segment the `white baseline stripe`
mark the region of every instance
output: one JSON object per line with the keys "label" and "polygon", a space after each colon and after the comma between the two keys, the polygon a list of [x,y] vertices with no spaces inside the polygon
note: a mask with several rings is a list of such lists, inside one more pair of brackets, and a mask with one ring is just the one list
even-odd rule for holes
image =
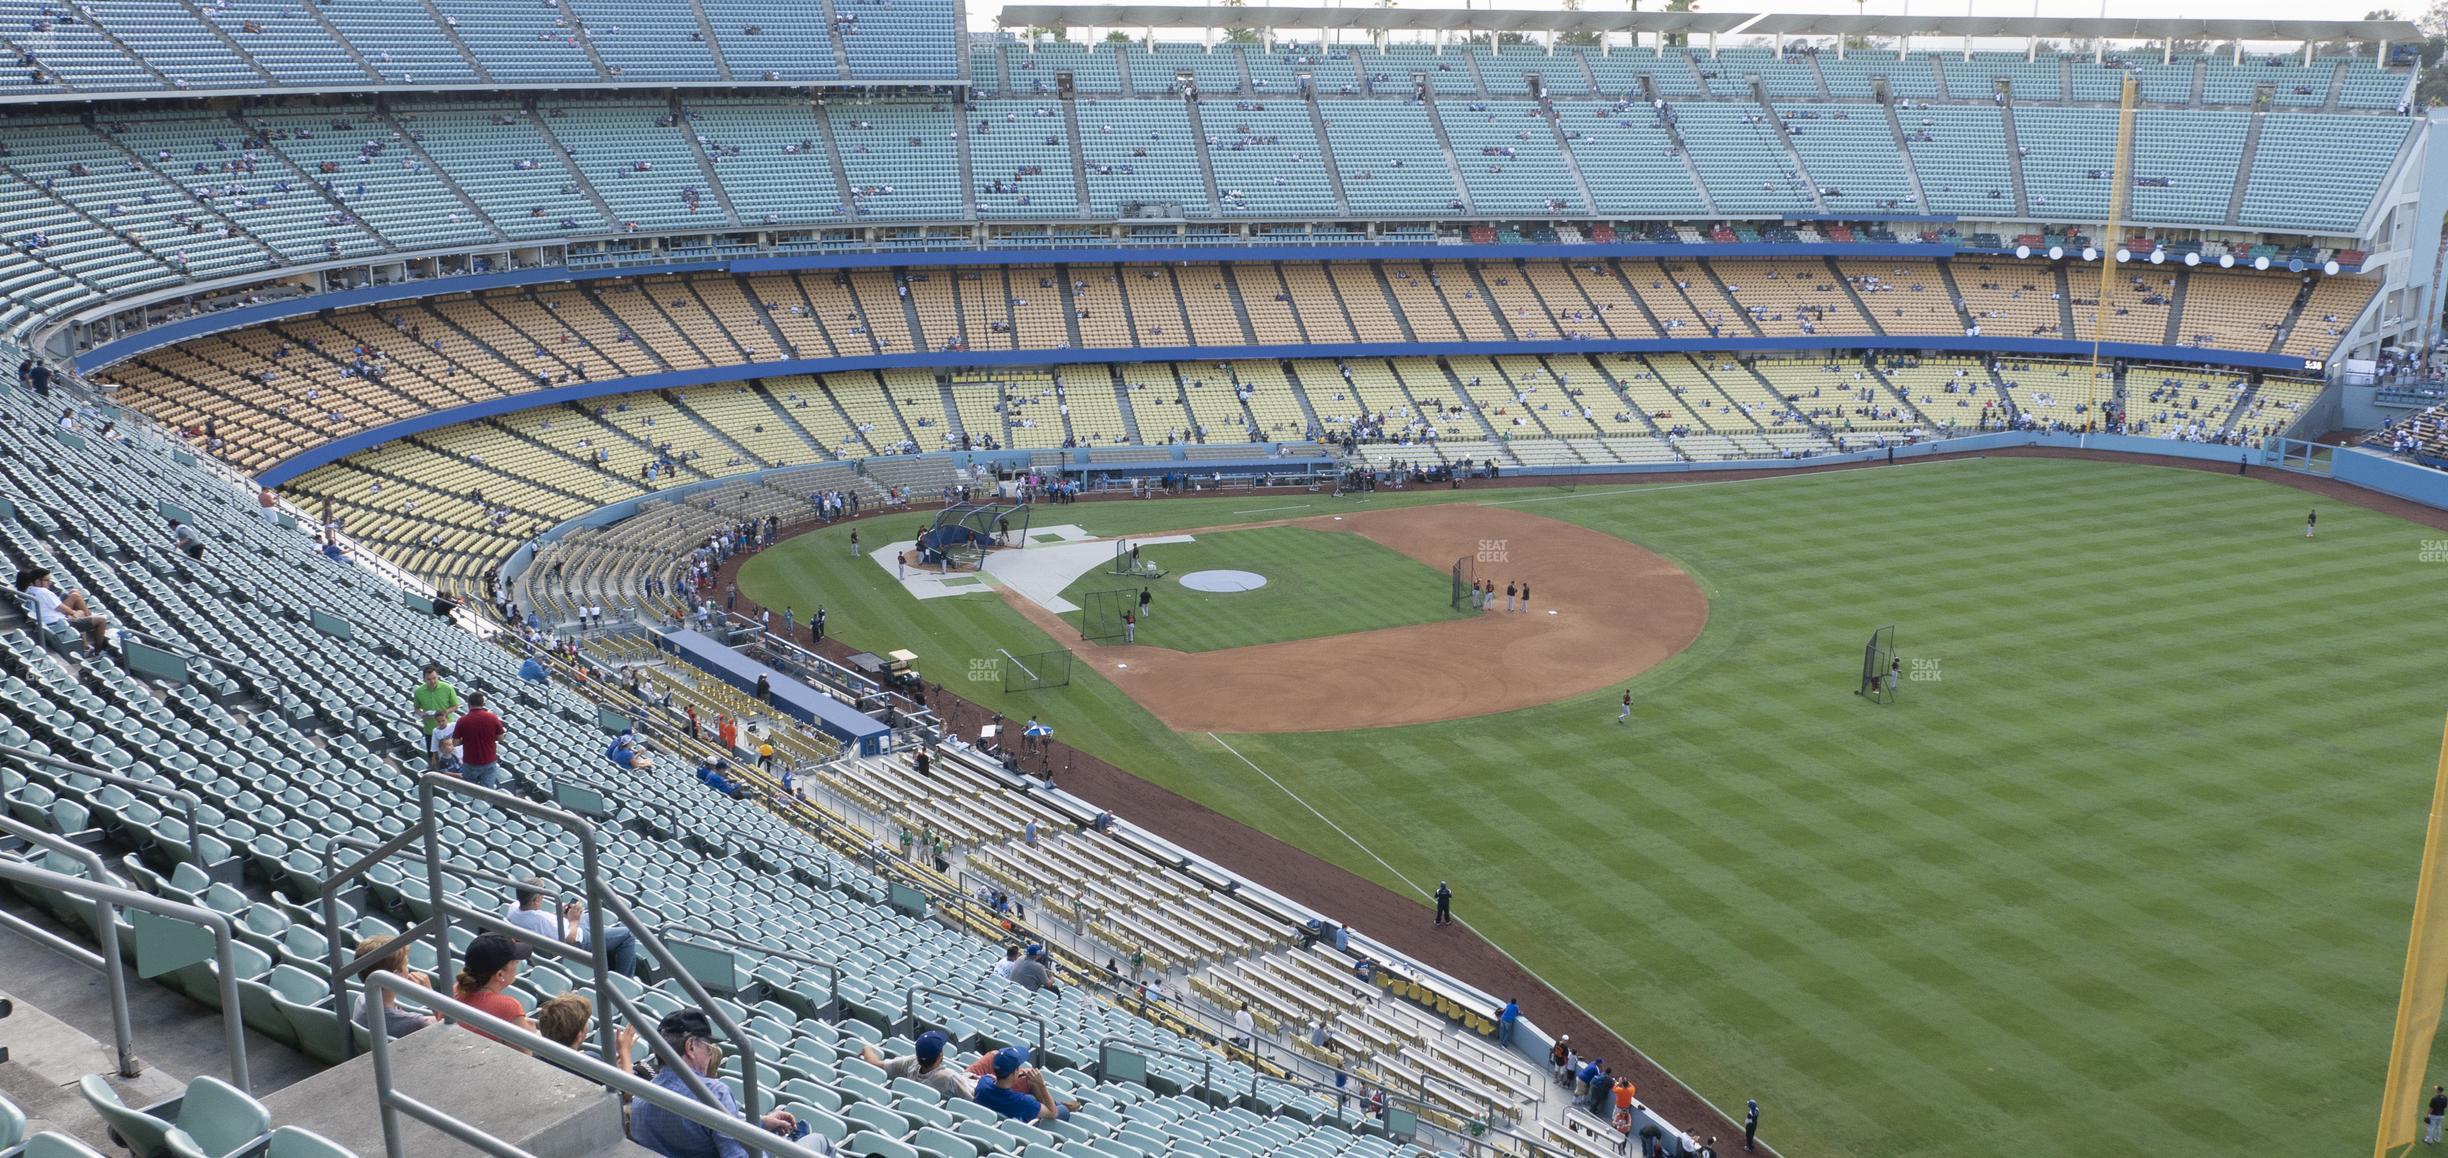
{"label": "white baseline stripe", "polygon": [[[1695,1087],[1679,1078],[1632,1042],[1631,1038],[1610,1026],[1499,944],[1465,920],[1456,917],[1457,922],[1470,929],[1541,985],[1561,998],[1576,1011],[1620,1040],[1661,1073],[1699,1098],[1730,1123],[1741,1121],[1710,1100]],[[1392,864],[1214,733],[1208,732],[1209,738],[1259,774],[1423,897],[1431,895]],[[1694,1124],[1685,1123],[1682,1128],[1689,1130]]]}
{"label": "white baseline stripe", "polygon": [[1297,509],[1306,509],[1313,505],[1309,503],[1294,504],[1233,511],[1232,514],[1239,515]]}

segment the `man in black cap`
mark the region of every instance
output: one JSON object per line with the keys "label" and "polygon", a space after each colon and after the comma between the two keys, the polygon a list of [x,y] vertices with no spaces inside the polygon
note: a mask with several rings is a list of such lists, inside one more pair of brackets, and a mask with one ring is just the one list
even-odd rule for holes
{"label": "man in black cap", "polygon": [[[665,1158],[745,1158],[749,1148],[727,1135],[688,1119],[642,1097],[633,1103],[630,1131],[632,1141]],[[744,1116],[728,1084],[713,1079],[723,1055],[704,1012],[684,1008],[662,1018],[657,1030],[690,1069],[705,1079],[715,1109],[730,1117]],[[775,1110],[758,1121],[765,1130],[786,1138],[802,1138],[807,1130],[787,1111]],[[683,1098],[695,1097],[685,1078],[675,1066],[659,1067],[652,1083]]]}

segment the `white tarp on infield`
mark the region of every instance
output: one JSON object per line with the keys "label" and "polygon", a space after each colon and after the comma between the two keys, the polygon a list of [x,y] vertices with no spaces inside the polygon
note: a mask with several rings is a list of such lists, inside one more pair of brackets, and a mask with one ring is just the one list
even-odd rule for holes
{"label": "white tarp on infield", "polygon": [[[869,556],[917,599],[935,599],[987,591],[991,585],[1007,586],[1059,615],[1079,609],[1060,594],[1081,576],[1111,565],[1116,540],[1091,538],[1081,527],[1066,524],[1030,527],[1027,547],[993,551],[986,556],[983,577],[974,572],[957,571],[948,576],[913,565],[897,575],[897,557],[904,552],[915,553],[915,541],[900,541],[880,547]],[[1192,535],[1133,537],[1128,541],[1144,547],[1195,541]]]}

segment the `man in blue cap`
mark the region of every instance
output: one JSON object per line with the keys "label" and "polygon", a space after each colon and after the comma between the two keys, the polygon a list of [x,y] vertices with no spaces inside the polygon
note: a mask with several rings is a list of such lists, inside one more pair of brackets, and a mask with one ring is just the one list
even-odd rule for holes
{"label": "man in blue cap", "polygon": [[886,1060],[871,1044],[861,1047],[865,1060],[883,1069],[888,1079],[905,1078],[933,1088],[949,1097],[972,1098],[971,1084],[966,1075],[943,1063],[948,1042],[947,1035],[939,1031],[928,1031],[915,1038],[913,1055]]}
{"label": "man in blue cap", "polygon": [[1014,1045],[991,1055],[991,1074],[978,1077],[972,1096],[978,1104],[1003,1116],[1017,1120],[1067,1120],[1079,1105],[1076,1101],[1057,1104],[1052,1100],[1038,1071],[1027,1063],[1027,1051]]}

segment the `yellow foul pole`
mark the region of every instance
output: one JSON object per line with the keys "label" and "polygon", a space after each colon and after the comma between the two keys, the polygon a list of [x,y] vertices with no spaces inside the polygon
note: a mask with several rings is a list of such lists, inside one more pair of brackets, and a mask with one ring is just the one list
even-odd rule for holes
{"label": "yellow foul pole", "polygon": [[2100,381],[2101,349],[2109,301],[2118,271],[2114,254],[2120,243],[2121,220],[2125,215],[2133,180],[2132,155],[2138,100],[2138,76],[2129,70],[2123,79],[2107,219],[2098,245],[2101,279],[2092,318],[2094,337],[2090,375],[2086,387],[2085,426],[2103,429],[2096,391]]}
{"label": "yellow foul pole", "polygon": [[2425,1107],[2426,1072],[2441,1018],[2444,997],[2448,997],[2448,921],[2434,910],[2448,900],[2448,891],[2437,887],[2441,873],[2448,870],[2448,730],[2444,730],[2416,895],[2396,1023],[2374,1150],[2374,1158],[2382,1158],[2415,1142],[2418,1119]]}

